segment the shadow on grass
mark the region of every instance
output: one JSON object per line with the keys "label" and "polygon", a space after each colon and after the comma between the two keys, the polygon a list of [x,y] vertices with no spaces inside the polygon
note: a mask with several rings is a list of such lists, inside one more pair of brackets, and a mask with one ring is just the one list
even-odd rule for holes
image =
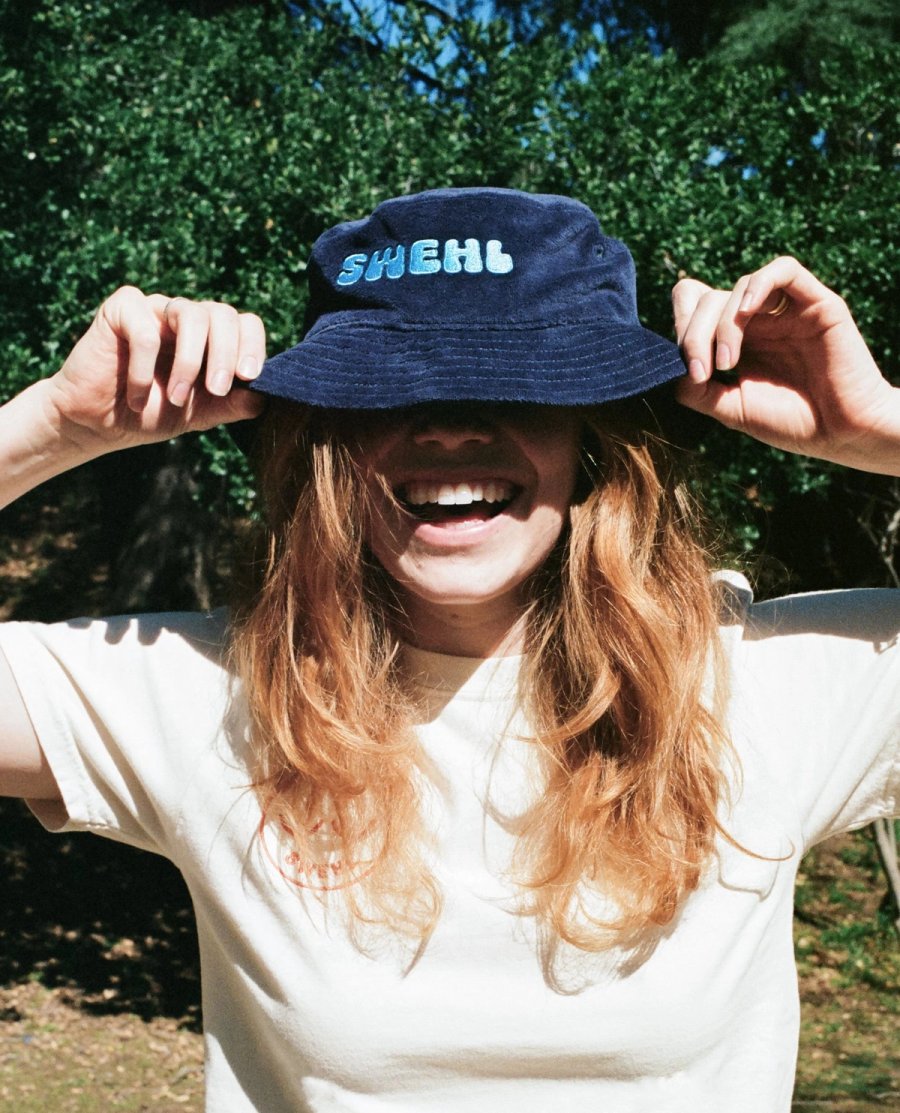
{"label": "shadow on grass", "polygon": [[5,895],[0,905],[0,986],[36,979],[49,988],[66,988],[80,1007],[95,1014],[133,1013],[146,1020],[160,1015],[178,1019],[191,1028],[200,1029],[199,961],[193,912],[187,890],[175,867],[160,857],[86,835],[48,835],[18,800],[0,800],[0,887]]}

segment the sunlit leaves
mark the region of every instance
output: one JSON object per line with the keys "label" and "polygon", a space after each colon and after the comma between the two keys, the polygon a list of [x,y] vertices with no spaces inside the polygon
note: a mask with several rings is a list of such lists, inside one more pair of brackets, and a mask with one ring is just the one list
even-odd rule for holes
{"label": "sunlit leaves", "polygon": [[[104,295],[125,281],[150,289],[230,300],[265,317],[273,349],[296,341],[303,323],[305,262],[316,234],[340,219],[360,217],[386,196],[435,186],[488,184],[574,194],[594,207],[608,231],[629,241],[638,262],[640,301],[645,322],[663,333],[670,329],[669,289],[682,272],[725,284],[778,253],[793,252],[846,295],[887,372],[896,373],[900,334],[893,296],[898,245],[898,47],[851,42],[819,61],[812,79],[802,84],[777,64],[726,66],[713,58],[694,63],[642,48],[603,48],[592,34],[516,36],[511,22],[486,17],[439,20],[422,4],[396,5],[390,29],[354,23],[341,4],[142,4],[135,0],[77,2],[5,0],[0,9],[0,150],[4,187],[0,194],[0,393],[7,394],[54,367]],[[742,550],[753,546],[790,499],[822,500],[832,473],[763,451],[742,438],[705,431],[702,449],[713,475],[708,495]],[[207,471],[220,476],[228,470],[228,442],[206,438]]]}

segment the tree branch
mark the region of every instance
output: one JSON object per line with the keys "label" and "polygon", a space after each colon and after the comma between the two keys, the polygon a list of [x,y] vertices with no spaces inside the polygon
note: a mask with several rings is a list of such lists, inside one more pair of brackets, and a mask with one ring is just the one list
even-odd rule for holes
{"label": "tree branch", "polygon": [[[317,16],[330,24],[354,37],[371,57],[385,57],[390,48],[379,39],[373,39],[336,18],[331,4],[311,3],[310,7]],[[420,82],[433,91],[444,92],[445,88],[442,82],[418,67],[405,61],[405,68],[409,78]],[[364,23],[364,14],[354,1],[350,0],[351,5],[359,20]]]}

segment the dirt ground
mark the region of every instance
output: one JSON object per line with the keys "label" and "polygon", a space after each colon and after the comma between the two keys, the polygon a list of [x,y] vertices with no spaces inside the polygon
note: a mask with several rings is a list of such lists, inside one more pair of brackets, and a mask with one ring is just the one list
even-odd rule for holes
{"label": "dirt ground", "polygon": [[880,1110],[900,1110],[900,1043],[897,1024],[900,1017],[900,943],[891,922],[895,914],[889,901],[870,830],[823,843],[806,857],[798,880],[794,933],[801,1001],[801,1034],[794,1111],[825,1109],[846,1113]]}
{"label": "dirt ground", "polygon": [[[203,1067],[198,959],[190,903],[181,879],[167,862],[102,840],[47,836],[17,801],[0,802],[0,1113],[94,1113],[98,1110],[165,1112],[202,1109]],[[900,1109],[897,1019],[900,1008],[900,950],[870,832],[863,832],[824,844],[805,859],[798,886],[795,937],[803,1012],[795,1112],[863,1113]],[[7,510],[0,539],[0,618],[52,618],[77,613],[101,613],[106,569],[80,527],[77,510],[50,499]]]}
{"label": "dirt ground", "polygon": [[201,1036],[165,1016],[144,1020],[132,1014],[96,1016],[82,1008],[78,994],[60,989],[48,990],[35,981],[4,989],[0,995],[0,1109],[11,1112],[48,1111],[56,1113],[96,1113],[101,1110],[167,1113],[179,1110],[201,1111],[203,1104],[203,1053]]}

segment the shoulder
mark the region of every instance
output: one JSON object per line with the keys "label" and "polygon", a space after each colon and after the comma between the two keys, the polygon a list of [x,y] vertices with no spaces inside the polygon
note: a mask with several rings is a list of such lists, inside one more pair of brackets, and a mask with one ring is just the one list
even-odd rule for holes
{"label": "shoulder", "polygon": [[798,706],[805,700],[815,700],[833,706],[838,700],[851,701],[879,689],[886,695],[900,679],[900,591],[892,589],[855,589],[794,594],[757,602],[746,580],[730,576],[720,580],[722,599],[721,639],[733,684],[754,689],[761,685],[773,707]]}
{"label": "shoulder", "polygon": [[734,714],[756,724],[752,733],[765,736],[767,728],[782,747],[787,737],[815,739],[819,748],[833,734],[836,746],[875,716],[884,724],[897,722],[900,710],[896,695],[900,681],[900,591],[889,589],[857,589],[796,594],[755,602],[746,582],[725,589],[730,610],[725,611],[722,632]]}
{"label": "shoulder", "polygon": [[34,679],[31,689],[35,695],[49,687],[57,697],[62,689],[74,687],[85,694],[101,688],[113,698],[126,698],[140,690],[189,696],[199,687],[214,684],[217,688],[227,681],[229,622],[226,610],[207,613],[171,613],[85,618],[50,624],[23,622],[0,623],[0,645],[23,688],[28,675]]}
{"label": "shoulder", "polygon": [[731,607],[722,626],[730,667],[730,732],[740,757],[743,781],[765,796],[767,807],[803,846],[897,812],[900,736],[900,590],[862,589],[806,593],[755,602],[746,583],[725,589]]}
{"label": "shoulder", "polygon": [[77,618],[58,623],[12,622],[0,624],[0,637],[11,640],[30,639],[49,646],[81,646],[92,645],[109,652],[148,651],[156,649],[176,650],[179,646],[190,652],[204,653],[213,659],[222,657],[228,638],[228,613],[224,608],[210,612],[177,612],[110,616],[99,618]]}
{"label": "shoulder", "polygon": [[726,635],[730,628],[744,643],[760,643],[784,639],[839,639],[867,644],[870,648],[885,649],[900,638],[900,590],[885,588],[864,588],[792,594],[767,600],[756,600],[747,579],[739,573],[724,572],[716,574],[721,600],[722,628]]}

